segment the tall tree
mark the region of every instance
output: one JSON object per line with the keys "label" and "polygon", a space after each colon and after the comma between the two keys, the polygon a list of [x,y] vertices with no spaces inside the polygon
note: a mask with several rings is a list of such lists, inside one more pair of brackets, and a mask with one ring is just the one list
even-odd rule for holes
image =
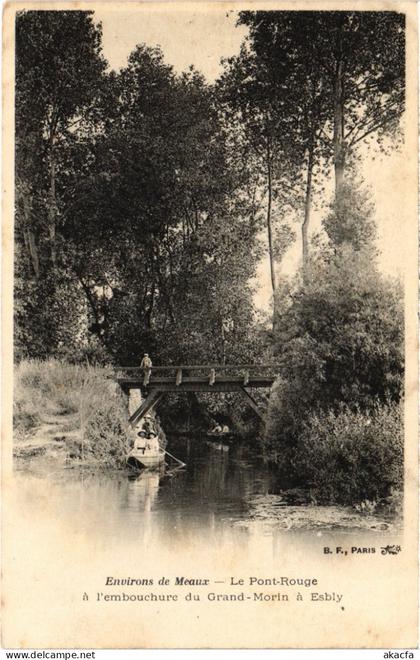
{"label": "tall tree", "polygon": [[[158,359],[203,360],[221,355],[223,322],[232,320],[234,329],[225,344],[235,336],[244,343],[253,321],[252,294],[248,281],[254,275],[258,250],[256,238],[258,223],[243,192],[243,174],[233,168],[224,130],[218,115],[211,90],[195,70],[178,76],[164,61],[161,51],[141,45],[131,54],[127,67],[108,80],[108,88],[102,108],[101,129],[93,138],[75,145],[75,155],[83,161],[83,187],[77,167],[69,171],[64,186],[67,211],[63,230],[72,267],[88,301],[92,318],[91,329],[117,359],[133,361],[147,345]],[[235,240],[238,234],[243,236],[245,243]]]}
{"label": "tall tree", "polygon": [[287,101],[277,91],[285,82],[286,73],[269,71],[245,42],[238,57],[234,57],[225,62],[225,70],[217,85],[217,92],[232,141],[232,149],[239,152],[238,162],[242,162],[242,168],[247,168],[254,183],[255,196],[259,196],[258,211],[263,212],[262,203],[264,202],[266,228],[272,290],[274,294],[277,287],[276,268],[276,259],[282,251],[284,240],[288,234],[289,243],[293,235],[285,229],[293,198],[299,191],[298,172],[298,164],[303,155],[298,149],[292,154],[289,135],[281,125],[281,117],[287,115],[290,129],[296,119],[287,102],[288,111],[283,107]]}
{"label": "tall tree", "polygon": [[65,328],[73,327],[71,318],[66,325],[62,320],[63,298],[74,301],[73,316],[80,313],[74,285],[62,259],[63,245],[61,233],[63,218],[64,202],[60,183],[68,166],[69,144],[73,142],[81,121],[91,115],[102,80],[105,64],[101,54],[101,29],[92,21],[92,12],[74,11],[25,11],[16,14],[16,93],[15,97],[16,141],[16,212],[15,231],[17,247],[16,272],[17,289],[16,320],[17,345],[23,345],[26,336],[27,351],[39,347],[40,354],[56,350],[58,345],[68,343]]}
{"label": "tall tree", "polygon": [[405,78],[405,15],[392,12],[332,12],[325,21],[325,15],[321,17],[325,32],[329,31],[330,39],[320,51],[322,65],[333,80],[333,139],[336,194],[339,195],[343,185],[348,154],[354,152],[358,144],[374,134],[379,139],[385,134],[395,134],[404,108]]}
{"label": "tall tree", "polygon": [[250,27],[250,38],[254,51],[264,59],[264,67],[270,62],[273,68],[278,68],[286,54],[285,43],[291,58],[295,61],[294,70],[316,75],[325,92],[329,92],[329,122],[332,129],[333,150],[336,184],[339,189],[343,179],[347,153],[373,133],[380,137],[386,132],[395,132],[404,108],[405,75],[405,15],[392,12],[370,12],[327,11],[321,12],[242,12],[241,21]]}
{"label": "tall tree", "polygon": [[352,12],[344,11],[326,12],[263,11],[249,12],[240,13],[240,22],[249,27],[248,50],[255,63],[253,71],[262,71],[271,84],[263,93],[263,101],[276,97],[279,101],[276,106],[278,131],[288,134],[297,162],[306,180],[305,199],[302,215],[302,239],[303,263],[307,263],[308,249],[308,230],[314,175],[320,172],[319,166],[332,160],[334,168],[336,191],[340,194],[349,154],[355,155],[358,145],[366,142],[371,135],[380,141],[386,133],[395,136],[404,107],[405,26],[403,14],[391,12]]}
{"label": "tall tree", "polygon": [[57,170],[59,166],[61,143],[93,105],[105,64],[101,54],[101,30],[92,20],[93,12],[73,11],[26,11],[18,14],[16,20],[16,166],[18,182],[17,191],[24,211],[25,229],[30,235],[30,248],[35,273],[39,273],[40,260],[37,254],[33,228],[36,212],[32,214],[32,205],[36,205],[35,198],[43,202],[43,221],[49,244],[49,257],[54,265],[56,261],[56,233],[60,202],[57,198]]}

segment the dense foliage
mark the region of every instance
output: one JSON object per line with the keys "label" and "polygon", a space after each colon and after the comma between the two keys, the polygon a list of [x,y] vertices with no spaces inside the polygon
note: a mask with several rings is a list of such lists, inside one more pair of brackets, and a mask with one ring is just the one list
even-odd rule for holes
{"label": "dense foliage", "polygon": [[[18,180],[16,286],[16,357],[59,355],[77,359],[88,356],[134,364],[146,348],[159,361],[220,361],[228,351],[234,361],[256,350],[251,331],[255,325],[251,282],[260,255],[257,237],[260,222],[244,192],[248,176],[231,166],[225,132],[208,85],[197,71],[176,75],[159,50],[139,45],[120,74],[104,74],[104,63],[99,52],[100,32],[89,12],[26,12],[17,17],[17,174]],[[66,35],[66,49],[59,49],[59,34]],[[224,336],[222,326],[228,322],[231,331]],[[28,122],[33,104],[36,109]]]}
{"label": "dense foliage", "polygon": [[[131,54],[126,67],[117,73],[107,71],[101,48],[101,28],[90,11],[24,11],[16,19],[16,356],[57,356],[135,362],[146,346],[161,361],[221,360],[228,352],[236,360],[261,354],[253,338],[257,327],[251,282],[262,254],[261,229],[267,227],[273,291],[276,287],[276,266],[295,237],[291,222],[301,217],[304,264],[308,259],[308,229],[312,194],[324,190],[319,180],[333,163],[341,183],[350,154],[356,159],[357,145],[372,135],[396,134],[404,100],[404,16],[390,12],[242,12],[238,20],[250,29],[239,55],[226,62],[223,74],[213,87],[195,69],[177,75],[158,49],[139,44]],[[222,325],[232,328],[225,337]]]}
{"label": "dense foliage", "polygon": [[[391,419],[402,396],[404,349],[402,290],[396,283],[384,279],[377,271],[373,241],[374,227],[372,212],[360,192],[349,187],[345,195],[334,204],[324,223],[329,241],[315,250],[304,281],[298,280],[279,291],[274,338],[274,349],[281,365],[279,378],[271,398],[266,435],[266,448],[288,476],[297,480],[306,479],[302,464],[295,456],[306,456],[313,425],[313,453],[320,447],[325,467],[333,472],[336,458],[335,431],[331,430],[336,422],[342,437],[343,429],[340,420],[347,419],[347,429],[352,443],[357,437],[361,418],[365,415],[365,424],[371,424],[371,415],[383,405],[386,419]],[[402,444],[398,441],[385,462],[392,473],[394,457],[398,457],[398,465],[402,464]],[[376,442],[386,444],[390,436],[384,425],[383,434],[378,420]],[[364,454],[362,433],[357,452]],[[323,450],[317,438],[323,428]],[[333,445],[325,441],[331,431]],[[379,488],[378,482],[372,482],[372,488]]]}
{"label": "dense foliage", "polygon": [[403,460],[404,450],[404,441],[402,411],[397,404],[376,406],[367,415],[358,410],[352,411],[344,409],[336,415],[332,411],[310,416],[294,450],[293,463],[295,473],[299,473],[299,479],[310,491],[312,499],[320,503],[337,502],[341,504],[351,504],[367,501],[372,504],[378,504],[402,488],[404,472]]}

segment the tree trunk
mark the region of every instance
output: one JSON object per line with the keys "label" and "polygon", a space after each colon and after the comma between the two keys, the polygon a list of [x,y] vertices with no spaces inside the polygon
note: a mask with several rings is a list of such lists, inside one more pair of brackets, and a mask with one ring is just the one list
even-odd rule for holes
{"label": "tree trunk", "polygon": [[31,227],[31,220],[30,203],[28,197],[29,193],[23,192],[22,195],[22,201],[23,205],[25,222],[24,229],[24,237],[27,247],[36,279],[38,279],[40,274],[40,270],[38,253],[34,234]]}
{"label": "tree trunk", "polygon": [[335,190],[336,198],[338,198],[341,192],[344,179],[345,157],[344,132],[343,86],[343,63],[340,55],[335,68],[334,91],[334,131],[333,136],[334,158],[335,182]]}
{"label": "tree trunk", "polygon": [[50,156],[50,196],[48,213],[49,221],[49,231],[50,245],[51,261],[54,267],[56,264],[56,211],[57,207],[56,200],[56,171],[54,155],[54,135],[52,132],[50,143],[51,147]]}
{"label": "tree trunk", "polygon": [[116,354],[108,344],[106,340],[101,331],[100,315],[97,308],[94,293],[93,295],[88,284],[84,280],[82,276],[74,269],[76,276],[81,285],[93,315],[95,322],[91,331],[95,334],[100,342],[104,347],[109,354],[113,356]]}
{"label": "tree trunk", "polygon": [[40,272],[38,255],[37,250],[34,233],[29,227],[25,231],[27,238],[29,250],[36,279],[39,279]]}
{"label": "tree trunk", "polygon": [[155,275],[154,250],[154,246],[151,246],[151,285],[148,304],[144,314],[145,326],[149,331],[152,327],[152,318],[154,307],[155,302],[156,286]]}
{"label": "tree trunk", "polygon": [[306,274],[308,263],[309,250],[308,241],[308,229],[310,220],[311,210],[312,184],[314,157],[314,141],[312,138],[309,148],[307,172],[307,176],[305,198],[304,220],[302,224],[302,262],[304,278]]}
{"label": "tree trunk", "polygon": [[276,282],[275,265],[273,248],[272,225],[272,182],[271,159],[269,140],[267,140],[267,179],[268,189],[267,212],[266,219],[267,223],[268,241],[269,253],[270,267],[272,290],[274,295],[276,288]]}

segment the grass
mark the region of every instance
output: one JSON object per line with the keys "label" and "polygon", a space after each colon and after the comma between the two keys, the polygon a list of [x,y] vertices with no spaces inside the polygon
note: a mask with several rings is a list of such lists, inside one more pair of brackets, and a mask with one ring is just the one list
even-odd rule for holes
{"label": "grass", "polygon": [[69,458],[84,461],[98,461],[112,465],[119,465],[125,456],[128,445],[127,422],[128,415],[124,397],[117,386],[109,377],[112,373],[110,369],[88,365],[75,365],[53,359],[45,361],[37,360],[25,360],[19,363],[15,370],[14,405],[14,424],[15,436],[18,442],[38,435],[41,440],[46,425],[55,426],[66,442]]}

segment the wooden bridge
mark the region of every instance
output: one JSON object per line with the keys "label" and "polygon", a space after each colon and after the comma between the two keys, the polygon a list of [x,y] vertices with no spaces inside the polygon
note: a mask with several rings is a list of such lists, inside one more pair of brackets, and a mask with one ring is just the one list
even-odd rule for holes
{"label": "wooden bridge", "polygon": [[236,392],[241,393],[260,418],[264,421],[265,417],[264,412],[249,392],[247,388],[271,388],[276,376],[276,367],[272,365],[193,365],[182,366],[153,366],[149,373],[138,367],[118,367],[116,380],[127,395],[131,389],[140,389],[145,398],[129,419],[130,423],[134,425],[153,407],[157,405],[166,392],[205,392],[209,393]]}

